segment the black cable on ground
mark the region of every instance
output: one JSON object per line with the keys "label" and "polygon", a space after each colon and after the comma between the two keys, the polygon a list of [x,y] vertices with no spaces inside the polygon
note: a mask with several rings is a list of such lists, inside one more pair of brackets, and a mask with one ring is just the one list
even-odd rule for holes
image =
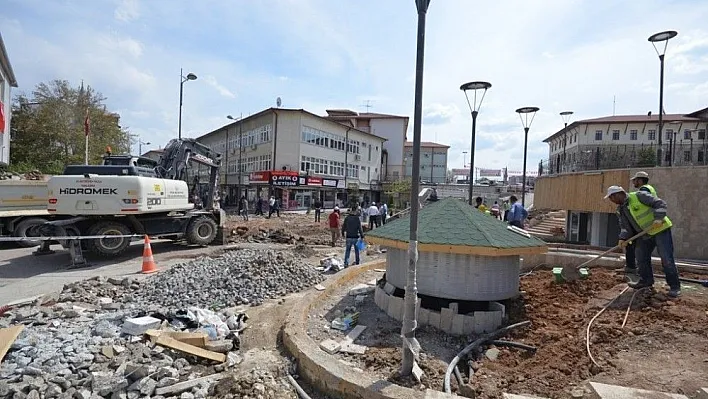
{"label": "black cable on ground", "polygon": [[473,350],[485,343],[499,338],[516,328],[527,326],[532,322],[529,321],[525,321],[504,327],[493,332],[482,336],[470,344],[454,357],[447,368],[444,379],[444,392],[451,393],[450,383],[451,375],[453,374],[453,370],[462,357],[463,357]]}
{"label": "black cable on ground", "polygon": [[529,352],[535,353],[537,351],[537,347],[517,342],[501,340],[494,340],[490,342],[496,346],[509,347],[511,347],[528,351]]}

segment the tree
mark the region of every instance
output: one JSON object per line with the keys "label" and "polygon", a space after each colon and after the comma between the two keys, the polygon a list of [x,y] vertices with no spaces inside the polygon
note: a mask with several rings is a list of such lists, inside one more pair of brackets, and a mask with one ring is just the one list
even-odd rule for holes
{"label": "tree", "polygon": [[106,98],[89,86],[72,87],[67,80],[55,80],[48,83],[39,83],[29,96],[21,94],[14,98],[12,106],[13,117],[11,121],[11,129],[12,145],[10,162],[13,169],[20,171],[37,169],[44,173],[51,174],[60,174],[66,165],[84,163],[85,138],[84,123],[88,109],[90,130],[89,139],[89,164],[98,164],[108,145],[114,153],[128,153],[130,148],[130,136],[127,130],[119,125],[119,115],[108,111],[104,103]]}
{"label": "tree", "polygon": [[397,204],[395,206],[400,208],[401,206],[400,202],[402,198],[407,198],[410,194],[412,183],[410,178],[402,180],[394,181],[386,184],[384,188],[385,194],[389,197],[388,202]]}
{"label": "tree", "polygon": [[647,147],[641,149],[637,154],[637,166],[652,167],[657,166],[657,154],[656,150],[652,147]]}

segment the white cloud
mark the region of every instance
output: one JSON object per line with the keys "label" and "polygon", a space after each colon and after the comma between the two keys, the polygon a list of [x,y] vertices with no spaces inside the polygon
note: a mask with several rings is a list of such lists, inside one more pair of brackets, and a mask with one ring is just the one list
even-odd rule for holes
{"label": "white cloud", "polygon": [[234,93],[227,88],[219,84],[215,77],[210,75],[208,75],[203,78],[206,83],[217,90],[219,94],[225,97],[231,98],[235,98],[236,96]]}
{"label": "white cloud", "polygon": [[140,8],[137,0],[121,0],[118,5],[114,11],[114,16],[116,20],[123,22],[129,22],[138,19],[140,16]]}

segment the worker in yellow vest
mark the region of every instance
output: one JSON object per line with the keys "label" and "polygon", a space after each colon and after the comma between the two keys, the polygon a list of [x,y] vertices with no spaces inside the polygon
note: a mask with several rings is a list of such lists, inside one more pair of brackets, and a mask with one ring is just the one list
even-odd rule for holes
{"label": "worker in yellow vest", "polygon": [[[648,192],[655,197],[658,196],[653,186],[649,185],[649,174],[643,171],[637,171],[630,181],[636,190]],[[634,243],[629,243],[625,250],[626,265],[624,269],[624,273],[629,274],[637,274],[636,263],[636,248]]]}
{"label": "worker in yellow vest", "polygon": [[639,269],[639,281],[627,284],[634,289],[638,289],[652,287],[654,283],[653,270],[651,263],[651,255],[654,249],[658,249],[669,290],[667,295],[674,298],[680,296],[681,288],[678,271],[674,261],[672,233],[671,233],[672,221],[666,216],[667,208],[665,201],[644,191],[639,191],[628,193],[620,186],[609,186],[605,199],[609,199],[618,206],[617,211],[619,218],[620,232],[618,245],[623,248],[627,247],[629,238],[645,230],[649,230],[647,234],[637,240],[637,261]]}

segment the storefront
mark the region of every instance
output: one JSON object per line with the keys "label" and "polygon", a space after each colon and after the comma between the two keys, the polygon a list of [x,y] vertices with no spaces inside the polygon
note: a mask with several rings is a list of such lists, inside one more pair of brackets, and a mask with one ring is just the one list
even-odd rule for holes
{"label": "storefront", "polygon": [[255,202],[258,197],[267,198],[272,195],[281,200],[282,210],[299,210],[311,208],[317,199],[321,201],[324,208],[332,208],[339,203],[336,198],[338,190],[343,189],[343,181],[324,177],[300,175],[297,171],[262,171],[249,174],[249,201]]}

